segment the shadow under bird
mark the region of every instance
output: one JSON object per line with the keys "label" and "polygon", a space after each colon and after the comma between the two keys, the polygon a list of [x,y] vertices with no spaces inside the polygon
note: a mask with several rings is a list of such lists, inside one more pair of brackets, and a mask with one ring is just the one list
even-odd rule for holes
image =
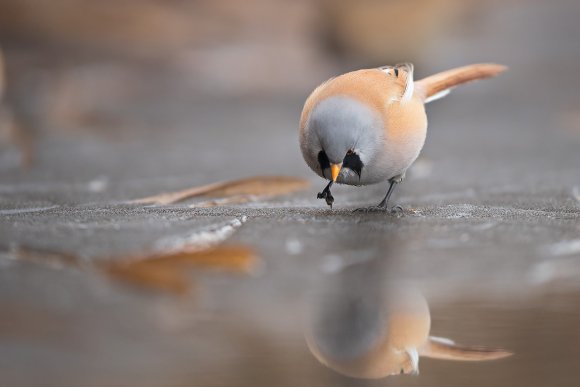
{"label": "shadow under bird", "polygon": [[320,176],[330,181],[323,191],[318,194],[318,199],[324,199],[331,208],[334,200],[329,188],[335,183],[361,186],[389,181],[389,187],[384,199],[376,206],[358,210],[366,211],[387,209],[389,199],[396,185],[404,179],[407,170],[417,158],[425,142],[427,127],[425,104],[445,96],[453,88],[461,84],[494,76],[506,70],[505,66],[494,64],[474,64],[442,72],[417,81],[413,80],[414,65],[408,63],[398,65],[353,71],[328,80],[314,90],[305,102],[299,125],[299,137],[302,154],[309,167]]}

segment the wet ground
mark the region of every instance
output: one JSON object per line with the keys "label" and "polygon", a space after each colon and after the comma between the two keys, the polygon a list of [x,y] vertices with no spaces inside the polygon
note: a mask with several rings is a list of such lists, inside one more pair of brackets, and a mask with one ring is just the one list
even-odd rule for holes
{"label": "wet ground", "polygon": [[[334,191],[335,209],[331,211],[315,197],[325,184],[308,170],[299,153],[296,127],[304,95],[221,99],[192,95],[172,83],[123,110],[124,127],[105,136],[55,134],[41,139],[34,164],[28,171],[19,170],[17,153],[11,148],[3,152],[0,173],[0,384],[8,386],[98,386],[367,385],[362,381],[343,377],[321,366],[307,350],[302,326],[311,296],[324,277],[343,267],[378,259],[389,261],[385,281],[404,280],[414,283],[431,303],[432,333],[466,343],[512,349],[514,357],[487,363],[459,363],[421,359],[421,375],[395,377],[368,385],[543,385],[574,386],[579,384],[580,308],[580,47],[577,42],[579,6],[571,2],[558,8],[537,4],[524,9],[509,5],[490,14],[474,35],[449,37],[425,56],[425,64],[416,66],[419,77],[454,66],[479,61],[497,61],[511,67],[499,78],[458,89],[445,99],[428,106],[429,134],[423,153],[392,198],[405,209],[402,216],[352,213],[352,209],[380,201],[386,187],[340,187]],[[194,238],[253,246],[260,257],[260,264],[250,276],[203,270],[190,272],[196,287],[190,294],[181,297],[144,290],[114,281],[94,269],[94,261],[178,245]],[[158,207],[125,204],[130,199],[217,181],[264,174],[298,176],[310,179],[313,186],[299,194],[237,206],[193,210],[185,204]],[[35,250],[78,254],[86,264],[79,267],[19,260],[13,250],[20,246]]]}

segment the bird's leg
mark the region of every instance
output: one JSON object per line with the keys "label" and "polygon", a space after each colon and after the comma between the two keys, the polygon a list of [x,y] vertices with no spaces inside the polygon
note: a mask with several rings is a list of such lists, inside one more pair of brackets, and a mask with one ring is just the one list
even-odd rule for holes
{"label": "bird's leg", "polygon": [[332,210],[332,205],[334,201],[334,199],[330,191],[330,187],[333,185],[333,181],[331,180],[322,192],[318,193],[317,196],[318,199],[325,199],[327,206],[328,204]]}
{"label": "bird's leg", "polygon": [[391,180],[390,183],[388,190],[385,196],[381,202],[379,203],[377,207],[387,209],[388,207],[388,202],[393,191],[397,183],[395,180]]}
{"label": "bird's leg", "polygon": [[[388,202],[393,192],[395,187],[398,183],[402,181],[402,177],[397,177],[389,180],[390,185],[386,194],[382,201],[376,206],[372,206],[367,208],[360,208],[355,210],[355,212],[367,212],[380,211],[384,211],[388,210]],[[392,212],[398,212],[402,210],[401,206],[397,206],[392,209]]]}

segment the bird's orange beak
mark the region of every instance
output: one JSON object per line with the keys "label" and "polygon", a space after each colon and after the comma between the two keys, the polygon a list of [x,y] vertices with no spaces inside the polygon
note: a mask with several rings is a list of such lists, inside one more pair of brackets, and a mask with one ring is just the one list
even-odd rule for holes
{"label": "bird's orange beak", "polygon": [[331,173],[332,181],[335,182],[339,174],[342,167],[342,163],[338,164],[331,164]]}

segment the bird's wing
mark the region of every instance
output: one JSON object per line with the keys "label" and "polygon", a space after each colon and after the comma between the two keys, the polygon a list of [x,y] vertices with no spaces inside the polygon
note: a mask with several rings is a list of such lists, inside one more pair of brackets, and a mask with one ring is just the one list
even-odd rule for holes
{"label": "bird's wing", "polygon": [[405,102],[409,101],[413,97],[414,91],[414,65],[411,63],[403,63],[401,64],[397,64],[394,68],[403,69],[406,73],[405,86],[403,94],[401,98],[401,102]]}
{"label": "bird's wing", "polygon": [[460,361],[483,361],[499,359],[506,357],[511,356],[513,353],[503,349],[482,347],[478,346],[464,346],[458,345],[450,339],[430,336],[427,342],[419,348],[419,352],[420,356],[428,357],[438,359]]}
{"label": "bird's wing", "polygon": [[435,74],[415,82],[415,88],[423,100],[427,103],[443,97],[449,93],[449,91],[458,85],[474,81],[493,77],[508,69],[506,66],[495,64],[483,64],[474,64],[449,70],[447,71]]}
{"label": "bird's wing", "polygon": [[394,75],[395,78],[404,77],[404,86],[403,91],[401,95],[394,98],[393,101],[398,101],[402,103],[410,101],[414,94],[414,88],[415,84],[414,79],[414,65],[411,63],[401,63],[394,66],[389,66],[389,65],[380,67],[379,69],[389,75]]}

